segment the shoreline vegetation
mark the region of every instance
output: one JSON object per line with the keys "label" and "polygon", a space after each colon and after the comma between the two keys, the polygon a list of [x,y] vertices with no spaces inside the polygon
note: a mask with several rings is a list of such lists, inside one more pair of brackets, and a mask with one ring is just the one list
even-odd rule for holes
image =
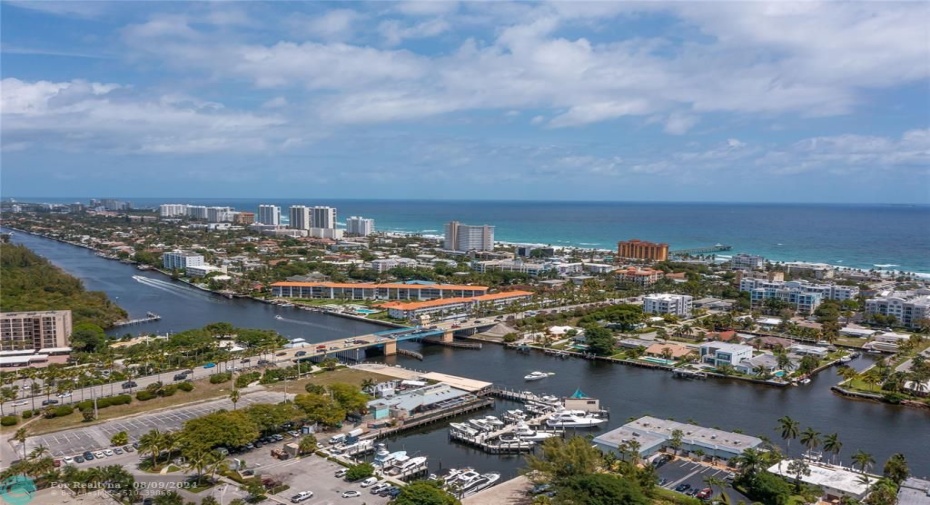
{"label": "shoreline vegetation", "polygon": [[115,323],[127,317],[127,312],[110,300],[105,293],[97,291],[86,291],[81,280],[65,272],[47,260],[22,245],[0,243],[0,285],[3,291],[0,300],[0,311],[10,312],[61,310],[72,310],[73,325],[76,327],[84,323],[90,323],[105,329],[113,327]]}

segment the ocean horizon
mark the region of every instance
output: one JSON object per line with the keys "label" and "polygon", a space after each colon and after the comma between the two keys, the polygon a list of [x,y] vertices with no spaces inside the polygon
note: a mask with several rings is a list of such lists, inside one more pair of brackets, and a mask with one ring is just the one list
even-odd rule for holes
{"label": "ocean horizon", "polygon": [[[243,211],[256,212],[259,204],[279,205],[285,215],[290,205],[322,205],[335,207],[341,222],[351,215],[372,218],[378,231],[440,235],[445,223],[452,220],[474,225],[487,224],[495,226],[495,240],[501,242],[615,250],[617,241],[637,239],[668,243],[672,250],[712,246],[716,244],[730,245],[734,248],[721,256],[742,253],[758,254],[772,261],[808,261],[864,270],[883,269],[930,275],[930,205],[906,204],[638,202],[501,200],[406,200],[259,198],[125,198],[138,208],[153,208],[165,203],[226,206]],[[16,200],[38,203],[88,203],[86,198],[23,197]]]}

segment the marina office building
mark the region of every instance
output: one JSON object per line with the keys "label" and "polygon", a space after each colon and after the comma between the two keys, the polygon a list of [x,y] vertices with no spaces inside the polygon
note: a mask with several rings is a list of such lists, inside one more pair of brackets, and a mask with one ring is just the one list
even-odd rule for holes
{"label": "marina office building", "polygon": [[12,312],[0,313],[0,350],[5,351],[36,350],[54,348],[63,348],[69,345],[70,337],[72,333],[72,314],[70,310],[61,310],[57,311],[21,312]]}
{"label": "marina office building", "polygon": [[302,282],[283,281],[271,284],[273,296],[291,298],[321,299],[358,300],[430,300],[440,298],[474,297],[487,294],[488,287],[482,286],[439,284],[361,283]]}
{"label": "marina office building", "polygon": [[756,448],[764,442],[757,437],[651,417],[644,416],[606,433],[600,435],[593,439],[594,444],[604,452],[614,452],[623,457],[622,447],[633,440],[639,444],[639,456],[644,458],[655,454],[669,445],[674,433],[680,430],[681,440],[681,451],[693,453],[700,451],[707,456],[724,460],[728,460],[740,454],[748,448]]}

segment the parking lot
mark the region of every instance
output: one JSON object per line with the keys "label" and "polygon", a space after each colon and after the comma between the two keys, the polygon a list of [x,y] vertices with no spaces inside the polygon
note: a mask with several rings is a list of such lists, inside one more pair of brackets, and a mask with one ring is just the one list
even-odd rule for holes
{"label": "parking lot", "polygon": [[[337,504],[348,505],[383,505],[389,502],[390,498],[371,494],[368,489],[361,487],[360,483],[349,483],[340,478],[335,477],[335,472],[344,467],[318,456],[314,456],[280,461],[272,457],[267,447],[250,451],[243,456],[237,456],[247,460],[249,468],[254,468],[255,473],[263,478],[269,477],[287,484],[291,488],[275,496],[288,501],[300,491],[308,490],[314,493],[313,498],[304,502],[311,505]],[[349,490],[360,491],[361,496],[353,498],[343,498],[342,493]]]}
{"label": "parking lot", "polygon": [[[121,431],[127,431],[130,441],[136,441],[144,434],[155,428],[164,431],[178,430],[185,421],[204,415],[219,409],[232,409],[233,405],[228,399],[221,399],[173,409],[168,409],[158,412],[137,415],[96,425],[37,436],[28,439],[28,451],[40,445],[47,447],[51,455],[55,457],[80,454],[87,450],[94,451],[110,447],[110,437]],[[242,395],[237,406],[244,407],[254,403],[277,403],[283,400],[282,394],[261,391]]]}
{"label": "parking lot", "polygon": [[[709,486],[705,482],[704,478],[713,477],[724,480],[730,472],[721,468],[704,465],[688,460],[679,459],[665,464],[656,469],[660,478],[668,480],[662,487],[673,490],[682,483],[690,485],[689,491],[695,489],[700,490]],[[731,504],[741,502],[749,503],[753,501],[727,485],[722,491],[729,496]],[[710,501],[714,501],[721,489],[715,486],[714,495]]]}

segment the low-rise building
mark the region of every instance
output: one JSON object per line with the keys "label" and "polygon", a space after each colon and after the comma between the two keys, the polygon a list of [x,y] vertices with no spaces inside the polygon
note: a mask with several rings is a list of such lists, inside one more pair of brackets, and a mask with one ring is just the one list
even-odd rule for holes
{"label": "low-rise building", "polygon": [[649,268],[638,268],[634,266],[630,266],[618,270],[616,273],[618,283],[633,285],[640,287],[647,287],[653,285],[663,277],[664,273],[660,270]]}
{"label": "low-rise building", "polygon": [[886,291],[881,293],[876,297],[866,301],[866,313],[871,316],[877,314],[885,316],[892,316],[907,328],[916,328],[921,321],[930,318],[930,294],[925,293],[926,289],[912,292],[896,292]]}
{"label": "low-rise building", "polygon": [[765,266],[765,258],[761,256],[742,253],[733,256],[730,261],[732,269],[747,270],[762,270]]}
{"label": "low-rise building", "polygon": [[910,339],[910,335],[892,332],[886,332],[874,335],[872,341],[863,346],[868,348],[886,352],[897,352],[899,345],[904,342]]}
{"label": "low-rise building", "polygon": [[908,477],[899,487],[897,498],[897,505],[930,505],[930,480],[921,479],[914,477]]}
{"label": "low-rise building", "polygon": [[692,453],[698,451],[710,457],[724,460],[728,460],[743,453],[746,449],[759,447],[764,442],[759,438],[752,436],[647,416],[629,422],[616,429],[600,435],[593,440],[594,445],[604,452],[613,452],[623,457],[622,447],[633,441],[638,443],[640,457],[648,457],[669,446],[674,434],[681,432],[681,450]]}
{"label": "low-rise building", "polygon": [[644,354],[647,356],[664,358],[668,352],[668,355],[673,359],[677,360],[695,352],[695,350],[689,347],[680,344],[672,343],[655,343],[646,348]]}
{"label": "low-rise building", "polygon": [[526,302],[532,297],[533,293],[524,291],[510,291],[465,298],[449,298],[415,302],[391,302],[380,305],[381,308],[387,309],[390,316],[397,319],[416,320],[421,316],[426,315],[440,314],[443,318],[451,318],[466,315],[473,309],[478,307],[489,310],[498,310],[516,303]]}
{"label": "low-rise building", "polygon": [[[879,480],[876,476],[866,475],[867,481],[863,483],[863,474],[849,469],[820,463],[806,462],[809,473],[805,475],[800,475],[801,482],[822,488],[825,495],[821,501],[829,503],[835,502],[844,497],[850,497],[856,500],[861,500],[868,494],[870,486]],[[797,476],[789,472],[792,460],[785,460],[768,468],[768,472],[793,480]]]}
{"label": "low-rise building", "polygon": [[692,297],[688,295],[682,295],[666,293],[646,295],[643,299],[643,312],[651,314],[669,314],[685,318],[690,317],[692,309]]}
{"label": "low-rise building", "polygon": [[173,269],[184,270],[193,266],[205,266],[205,261],[203,255],[191,252],[185,252],[180,250],[176,250],[171,252],[167,252],[163,254],[163,267],[168,270],[175,270]]}
{"label": "low-rise building", "polygon": [[429,300],[439,298],[471,297],[485,295],[489,288],[485,286],[441,284],[368,283],[300,282],[283,281],[271,284],[273,296],[291,298],[319,299],[362,300]]}
{"label": "low-rise building", "polygon": [[744,360],[748,360],[752,358],[753,354],[753,347],[746,345],[721,342],[709,342],[700,345],[700,354],[702,362],[716,366],[727,365],[735,367]]}

